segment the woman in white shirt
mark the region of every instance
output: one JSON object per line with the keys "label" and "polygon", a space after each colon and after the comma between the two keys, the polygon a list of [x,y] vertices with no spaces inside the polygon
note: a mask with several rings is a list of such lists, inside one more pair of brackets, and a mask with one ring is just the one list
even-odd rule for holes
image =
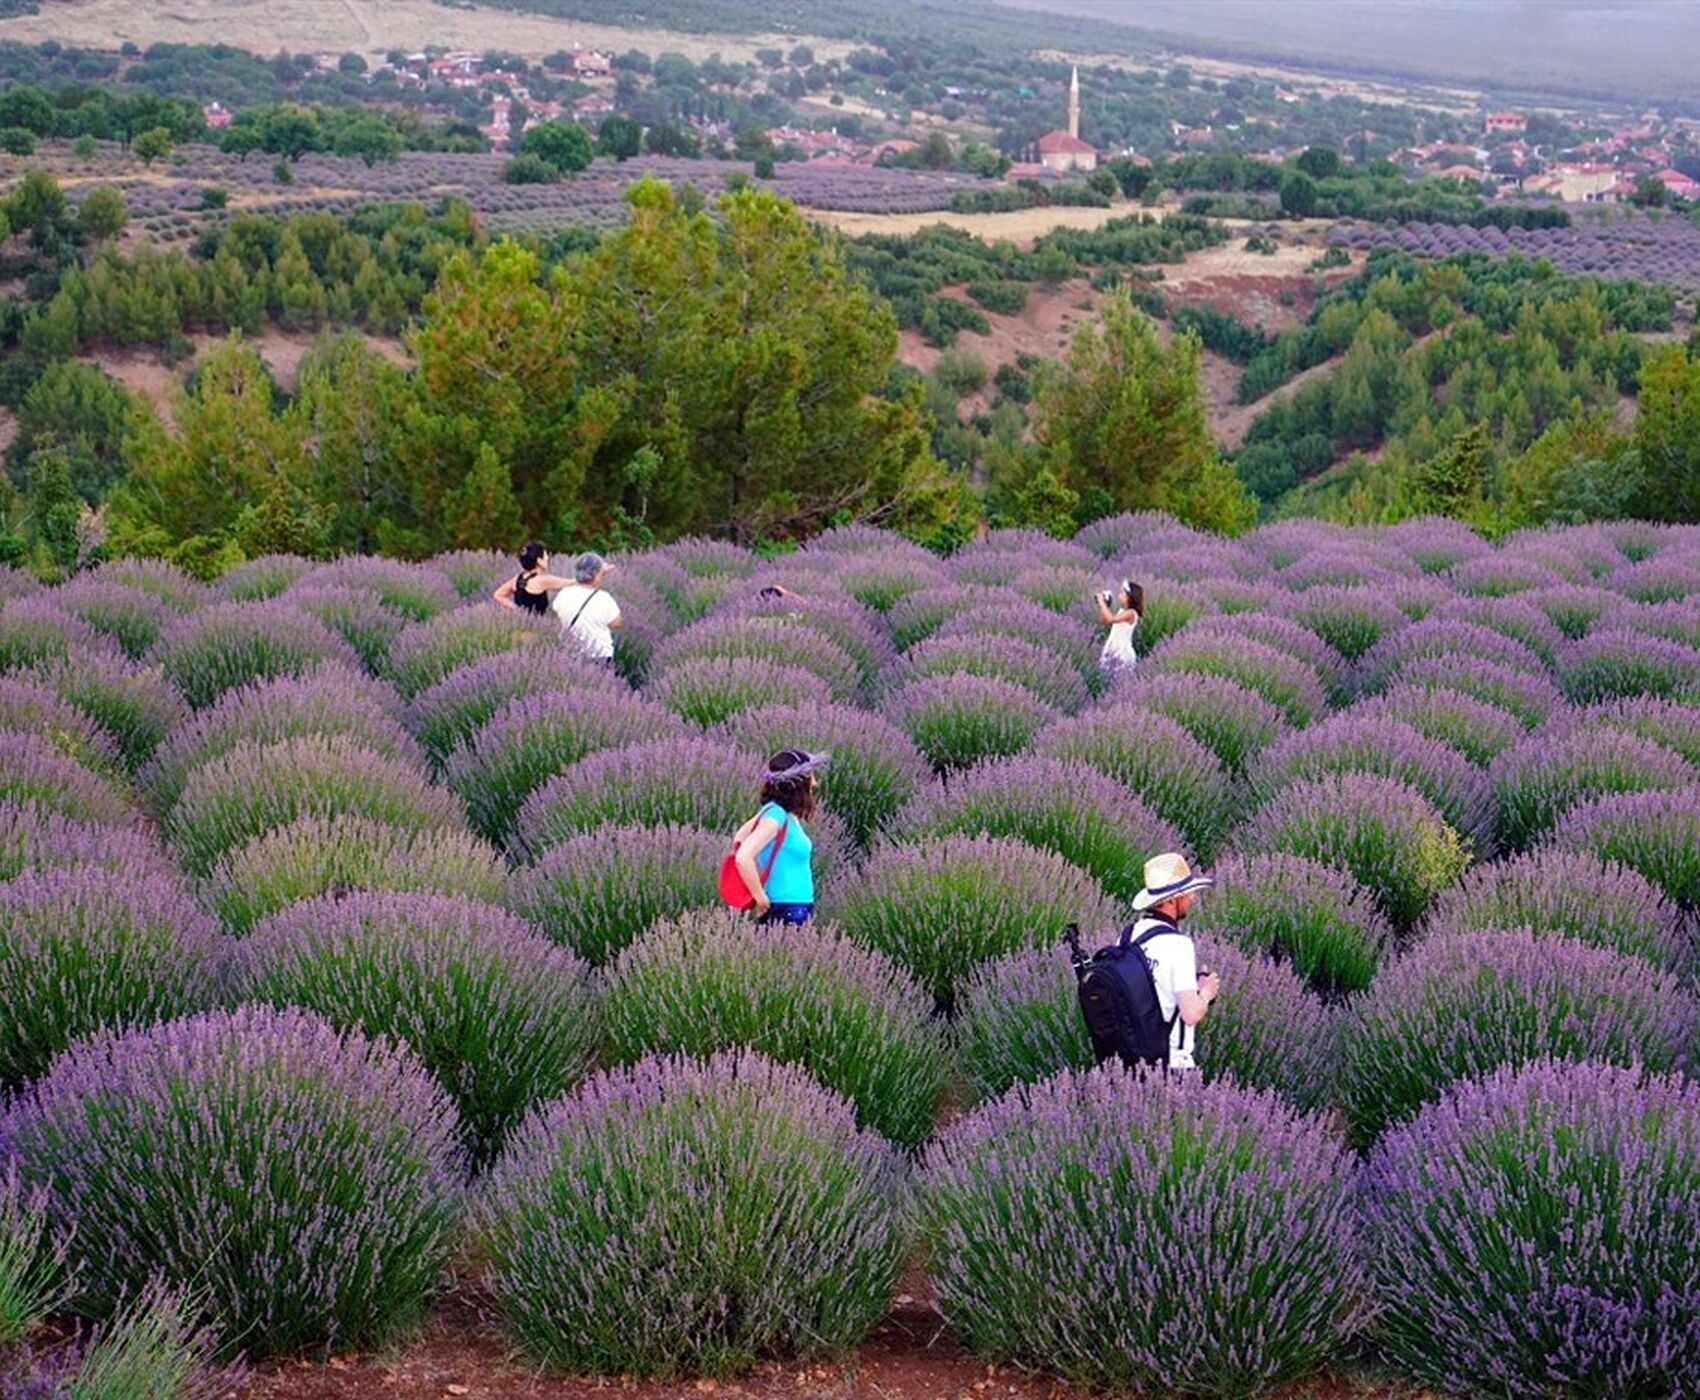
{"label": "woman in white shirt", "polygon": [[1100,665],[1113,674],[1132,670],[1137,660],[1133,645],[1133,634],[1138,625],[1144,609],[1143,587],[1128,579],[1114,592],[1107,591],[1094,596],[1101,623],[1110,629],[1102,650]]}
{"label": "woman in white shirt", "polygon": [[575,582],[554,594],[551,608],[561,621],[564,634],[593,660],[611,666],[614,653],[613,631],[624,625],[618,605],[602,586],[614,567],[595,552],[586,552],[575,561]]}

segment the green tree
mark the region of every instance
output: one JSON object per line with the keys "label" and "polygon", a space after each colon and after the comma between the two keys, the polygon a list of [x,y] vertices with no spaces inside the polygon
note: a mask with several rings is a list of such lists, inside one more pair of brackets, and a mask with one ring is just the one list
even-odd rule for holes
{"label": "green tree", "polygon": [[645,152],[651,155],[695,158],[701,154],[701,145],[694,134],[672,123],[658,123],[645,132],[643,142]]}
{"label": "green tree", "polygon": [[524,532],[522,514],[514,494],[511,472],[490,444],[480,444],[470,471],[446,493],[443,504],[443,526],[448,544],[461,548],[488,547],[491,540],[520,538]]}
{"label": "green tree", "polygon": [[0,128],[20,128],[28,130],[40,138],[55,134],[58,123],[58,111],[53,101],[37,87],[26,85],[17,85],[0,94]]}
{"label": "green tree", "polygon": [[950,168],[954,161],[954,152],[948,136],[943,131],[933,130],[928,133],[916,154],[918,161],[922,168],[930,170],[945,170]]}
{"label": "green tree", "polygon": [[1279,190],[1280,203],[1283,213],[1295,218],[1309,218],[1316,212],[1318,192],[1315,180],[1301,170],[1293,170],[1283,177]]}
{"label": "green tree", "polygon": [[118,236],[127,225],[128,215],[124,201],[117,191],[108,186],[101,186],[87,192],[78,208],[77,223],[79,231],[92,242],[99,243]]}
{"label": "green tree", "polygon": [[595,151],[588,133],[575,122],[549,121],[534,126],[523,135],[519,153],[537,157],[563,173],[581,171],[589,166],[594,157]]}
{"label": "green tree", "polygon": [[36,134],[24,126],[0,128],[0,152],[12,155],[27,157],[35,153],[37,141]]}
{"label": "green tree", "polygon": [[260,149],[293,162],[305,154],[325,149],[326,141],[325,134],[317,113],[313,109],[294,104],[284,103],[270,109],[260,120]]}
{"label": "green tree", "polygon": [[1082,497],[1106,501],[1109,510],[1166,510],[1205,528],[1242,530],[1255,518],[1255,504],[1229,466],[1219,458],[1207,425],[1201,388],[1198,340],[1190,334],[1178,336],[1165,348],[1150,321],[1135,309],[1124,291],[1105,301],[1100,321],[1078,328],[1063,363],[1043,365],[1036,377],[1033,430],[1045,463],[1056,480]]}
{"label": "green tree", "polygon": [[29,170],[5,204],[5,210],[11,229],[19,231],[41,232],[53,228],[64,218],[66,206],[64,193],[57,181],[44,170]]}
{"label": "green tree", "polygon": [[379,161],[395,160],[403,148],[402,136],[390,122],[374,113],[354,119],[338,131],[333,143],[334,153],[340,156],[359,156],[369,168]]}
{"label": "green tree", "polygon": [[597,153],[623,161],[633,158],[640,154],[642,148],[643,130],[640,124],[631,118],[612,115],[604,118],[598,131]]}
{"label": "green tree", "polygon": [[505,183],[516,185],[536,185],[557,183],[561,177],[560,169],[534,153],[522,152],[506,162],[503,168],[503,179]]}
{"label": "green tree", "polygon": [[148,165],[170,154],[173,144],[171,132],[165,126],[155,126],[138,133],[131,142],[131,150]]}
{"label": "green tree", "polygon": [[1659,520],[1688,523],[1700,521],[1700,360],[1690,358],[1681,345],[1661,346],[1648,355],[1641,371],[1639,404],[1634,439],[1644,477],[1640,505],[1644,514]]}
{"label": "green tree", "polygon": [[124,441],[133,407],[130,395],[98,367],[62,358],[46,365],[17,408],[17,436],[7,454],[16,480],[23,483],[23,466],[38,447],[55,442],[65,451],[73,491],[91,505],[98,504],[124,471]]}
{"label": "green tree", "polygon": [[1310,146],[1294,161],[1298,169],[1316,181],[1339,177],[1343,171],[1343,164],[1340,154],[1332,148],[1321,146]]}
{"label": "green tree", "polygon": [[1662,208],[1668,203],[1669,193],[1666,183],[1655,175],[1647,175],[1639,179],[1630,198],[1633,205],[1646,208]]}
{"label": "green tree", "polygon": [[28,514],[28,533],[34,540],[45,563],[61,574],[72,572],[77,566],[80,557],[79,520],[82,507],[71,482],[70,460],[64,448],[55,443],[45,443],[32,451],[27,465],[25,503]]}
{"label": "green tree", "polygon": [[1486,425],[1478,422],[1453,439],[1447,446],[1415,467],[1411,484],[1412,504],[1416,513],[1468,518],[1478,513],[1487,474],[1489,443]]}

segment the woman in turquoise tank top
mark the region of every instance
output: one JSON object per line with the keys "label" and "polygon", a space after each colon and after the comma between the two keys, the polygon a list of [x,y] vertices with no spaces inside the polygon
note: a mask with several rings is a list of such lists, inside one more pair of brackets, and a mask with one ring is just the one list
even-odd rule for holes
{"label": "woman in turquoise tank top", "polygon": [[815,815],[815,771],[828,756],[790,748],[774,755],[765,768],[761,792],[761,809],[735,834],[736,864],[752,896],[759,923],[799,925],[807,923],[813,912],[812,840],[804,825]]}

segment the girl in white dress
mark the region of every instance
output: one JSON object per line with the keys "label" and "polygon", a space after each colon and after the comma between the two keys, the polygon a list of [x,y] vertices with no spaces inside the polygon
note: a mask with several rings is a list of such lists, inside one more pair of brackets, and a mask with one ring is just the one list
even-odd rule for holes
{"label": "girl in white dress", "polygon": [[1114,675],[1131,671],[1137,660],[1133,645],[1133,634],[1138,625],[1144,609],[1143,587],[1128,579],[1115,591],[1096,594],[1095,599],[1101,622],[1110,629],[1102,650],[1100,665]]}

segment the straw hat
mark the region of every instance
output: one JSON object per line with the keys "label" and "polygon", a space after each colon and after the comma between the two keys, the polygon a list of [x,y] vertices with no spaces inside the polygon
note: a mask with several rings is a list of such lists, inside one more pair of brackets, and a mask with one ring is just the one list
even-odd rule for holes
{"label": "straw hat", "polygon": [[1144,867],[1144,888],[1133,898],[1132,907],[1136,912],[1143,912],[1157,905],[1185,894],[1210,888],[1214,885],[1213,877],[1200,873],[1195,873],[1182,855],[1172,852],[1158,855],[1147,861]]}

